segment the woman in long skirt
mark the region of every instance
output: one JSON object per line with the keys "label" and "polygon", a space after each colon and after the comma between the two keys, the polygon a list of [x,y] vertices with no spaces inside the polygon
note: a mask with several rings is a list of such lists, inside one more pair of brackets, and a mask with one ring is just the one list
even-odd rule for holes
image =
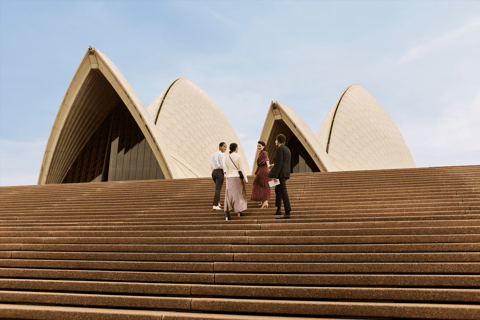
{"label": "woman in long skirt", "polygon": [[268,208],[268,200],[270,200],[271,194],[271,188],[269,184],[270,178],[268,178],[269,169],[268,168],[270,165],[269,161],[268,154],[265,149],[266,145],[264,141],[258,141],[257,148],[260,152],[257,159],[257,169],[255,173],[256,175],[253,185],[251,200],[257,201],[261,201],[261,208]]}
{"label": "woman in long skirt", "polygon": [[239,216],[247,209],[246,190],[244,179],[240,179],[239,170],[244,173],[241,156],[238,152],[238,145],[235,143],[231,143],[229,147],[229,155],[224,157],[225,161],[225,166],[227,179],[226,186],[224,207],[226,220],[231,220],[230,211],[236,212]]}

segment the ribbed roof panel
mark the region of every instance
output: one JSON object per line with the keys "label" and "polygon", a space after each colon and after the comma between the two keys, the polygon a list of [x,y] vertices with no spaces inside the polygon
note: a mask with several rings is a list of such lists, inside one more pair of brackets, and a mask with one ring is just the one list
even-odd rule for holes
{"label": "ribbed roof panel", "polygon": [[[229,144],[235,141],[239,146],[239,153],[243,158],[243,163],[248,164],[244,150],[238,137],[228,119],[216,103],[202,90],[187,78],[180,78],[171,83],[148,107],[148,112],[152,115],[158,115],[156,126],[160,132],[164,143],[173,151],[172,156],[178,161],[183,162],[186,167],[191,166],[201,177],[211,177],[210,161],[211,157],[218,149],[219,143],[223,141]],[[247,174],[251,173],[250,166],[245,168]]]}

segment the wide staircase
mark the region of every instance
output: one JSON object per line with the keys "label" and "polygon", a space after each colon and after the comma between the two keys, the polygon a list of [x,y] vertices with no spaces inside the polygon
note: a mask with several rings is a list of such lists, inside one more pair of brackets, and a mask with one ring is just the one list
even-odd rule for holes
{"label": "wide staircase", "polygon": [[[214,184],[209,178],[191,179],[6,187],[0,188],[0,319],[105,319],[109,320],[194,319],[480,319],[480,166],[465,166],[328,173],[294,174],[287,184],[293,209],[291,220],[275,220],[274,190],[269,209],[260,209],[257,202],[249,202],[249,207],[242,217],[233,216],[233,221],[225,221],[222,212],[212,210]],[[253,176],[246,188],[250,196]]]}

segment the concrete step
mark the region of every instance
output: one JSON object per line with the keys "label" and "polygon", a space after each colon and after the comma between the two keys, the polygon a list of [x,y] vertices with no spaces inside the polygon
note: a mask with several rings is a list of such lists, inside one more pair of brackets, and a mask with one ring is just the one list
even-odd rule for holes
{"label": "concrete step", "polygon": [[[108,226],[67,226],[43,228],[39,230],[18,230],[15,228],[2,228],[2,237],[21,237],[25,236],[34,237],[76,237],[81,236],[86,237],[93,236],[97,237],[106,236],[138,236],[140,231],[145,236],[172,237],[227,236],[254,236],[291,235],[284,232],[275,232],[272,230],[292,230],[292,235],[321,235],[311,231],[308,233],[300,234],[298,229],[309,230],[316,230],[355,229],[402,228],[406,227],[413,228],[434,228],[447,227],[451,228],[464,227],[475,229],[480,226],[480,219],[437,220],[431,219],[432,220],[392,221],[384,221],[380,220],[370,221],[328,222],[314,222],[310,220],[306,223],[297,222],[293,223],[278,222],[272,223],[268,220],[264,223],[260,223],[257,230],[232,230],[228,231],[212,230],[192,231],[182,230],[182,225],[171,225],[169,231],[163,224],[151,225],[144,225],[126,226],[122,225]],[[239,221],[246,223],[256,221],[244,219]],[[225,221],[222,214],[221,222]]]}
{"label": "concrete step", "polygon": [[47,280],[15,279],[0,279],[0,289],[20,291],[65,292],[116,294],[127,294],[133,292],[138,295],[149,296],[181,296],[186,297],[203,296],[240,297],[249,298],[282,299],[288,297],[295,300],[299,299],[310,300],[379,300],[443,302],[480,303],[480,292],[475,289],[442,289],[420,288],[387,288],[383,287],[375,288],[335,287],[309,287],[269,286],[252,286],[189,284],[183,284],[120,282]]}
{"label": "concrete step", "polygon": [[[290,223],[331,222],[358,222],[381,221],[406,221],[427,220],[431,221],[436,220],[440,221],[453,220],[476,220],[480,219],[480,212],[471,213],[473,211],[465,211],[462,210],[453,212],[420,212],[415,215],[411,213],[407,215],[395,213],[353,214],[326,214],[328,215],[299,211],[295,211],[295,219]],[[42,231],[46,229],[61,230],[92,230],[91,227],[96,227],[94,230],[104,229],[105,226],[122,226],[121,230],[134,230],[139,229],[146,225],[161,225],[167,220],[152,218],[139,218],[135,221],[128,219],[94,219],[77,221],[59,222],[47,221],[40,223],[29,222],[25,223],[18,222],[12,223],[1,223],[0,231]],[[235,221],[241,221],[250,222],[254,221],[258,224],[273,223],[275,218],[271,212],[254,213],[248,212],[244,212],[240,218],[236,218]],[[214,213],[216,219],[211,222],[219,220],[218,213]],[[192,219],[197,220],[199,215],[196,217],[192,215]]]}
{"label": "concrete step", "polygon": [[480,286],[480,278],[476,275],[427,275],[409,274],[405,275],[397,274],[299,274],[279,274],[215,273],[215,284],[222,284],[249,285],[272,285],[305,286],[363,286],[361,287],[382,286],[419,287],[459,288],[462,287],[471,288]]}
{"label": "concrete step", "polygon": [[65,252],[95,252],[99,253],[106,252],[142,252],[146,253],[150,252],[161,253],[327,253],[386,252],[480,252],[480,241],[476,243],[422,243],[418,244],[414,243],[402,244],[332,244],[310,245],[232,245],[228,244],[218,245],[150,245],[138,244],[134,245],[114,244],[4,244],[0,244],[0,251]]}
{"label": "concrete step", "polygon": [[442,318],[453,319],[465,319],[480,318],[480,305],[458,304],[454,305],[429,303],[409,303],[351,302],[316,301],[294,301],[247,299],[197,298],[171,297],[154,297],[117,295],[54,293],[44,292],[0,291],[0,302],[11,302],[43,304],[93,306],[104,306],[126,308],[135,308],[217,312],[246,312],[253,314],[283,314],[317,316],[335,316],[339,315],[377,317],[403,317],[407,316],[434,319]]}
{"label": "concrete step", "polygon": [[[478,200],[478,194],[471,188],[455,189],[427,189],[423,188],[407,189],[403,188],[400,194],[397,187],[390,190],[383,188],[379,191],[356,189],[355,192],[348,192],[344,190],[337,192],[330,190],[318,190],[310,189],[307,191],[300,191],[304,188],[298,190],[291,188],[289,195],[298,199],[328,203],[343,201],[355,202],[360,201],[398,201],[412,199],[412,200],[457,199],[464,197],[476,197]],[[172,196],[167,195],[160,197],[135,197],[129,198],[116,196],[117,199],[108,196],[110,202],[114,202],[118,207],[145,206],[160,206],[164,207],[173,206],[182,206],[196,204],[210,204],[211,200],[204,197],[198,197],[198,189],[196,194],[192,194]],[[106,195],[97,193],[95,197],[88,197],[76,199],[65,197],[54,199],[47,196],[43,196],[38,199],[33,199],[26,203],[20,204],[16,201],[12,200],[6,200],[2,201],[2,206],[6,208],[11,207],[10,210],[17,208],[31,209],[52,208],[63,206],[76,207],[81,205],[85,206],[95,204],[101,207],[108,207],[109,202],[105,202]],[[210,190],[205,190],[205,194],[213,194],[211,187]],[[247,194],[251,194],[251,190],[247,190]],[[272,189],[272,197],[275,193]],[[220,193],[223,199],[224,194]]]}
{"label": "concrete step", "polygon": [[[292,207],[315,207],[319,206],[326,209],[333,208],[367,208],[380,206],[385,208],[402,206],[403,207],[433,207],[437,206],[480,205],[480,197],[467,197],[449,198],[443,199],[435,198],[427,200],[422,199],[418,200],[413,199],[395,200],[390,200],[386,201],[382,199],[373,200],[371,199],[363,199],[363,201],[354,201],[351,199],[332,201],[321,201],[319,198],[313,199],[291,195]],[[211,201],[200,201],[194,202],[190,199],[188,200],[192,202],[179,201],[178,204],[165,205],[160,203],[131,203],[127,205],[114,204],[123,212],[138,211],[144,209],[148,209],[148,211],[171,212],[185,212],[203,210],[211,210]],[[37,215],[41,213],[64,212],[68,209],[72,214],[84,212],[87,208],[90,212],[93,205],[95,205],[93,212],[110,212],[114,211],[108,203],[96,204],[87,204],[75,205],[66,201],[64,204],[53,207],[42,207],[40,204],[31,210],[27,208],[21,208],[17,205],[16,209],[11,209],[5,208],[4,212],[5,216],[16,214],[20,216],[27,215],[31,212]],[[249,201],[248,204],[253,208],[260,202],[255,201]]]}
{"label": "concrete step", "polygon": [[[325,262],[325,263],[293,263],[239,262],[214,262],[214,271],[217,273],[241,273],[274,274],[278,273],[283,274],[303,274],[307,280],[309,275],[322,274],[358,274],[360,277],[363,274],[384,274],[385,278],[389,275],[398,274],[402,275],[433,274],[431,275],[439,274],[462,275],[477,274],[480,264],[473,262],[390,262],[380,263],[366,262],[334,263]],[[337,285],[334,281],[329,285]],[[450,283],[455,287],[454,281]],[[310,285],[307,281],[304,285]]]}
{"label": "concrete step", "polygon": [[[310,317],[321,318],[452,318],[479,318],[480,222],[480,166],[299,174],[293,174],[288,184],[293,210],[292,220],[275,220],[274,209],[260,210],[256,201],[248,201],[249,208],[240,218],[233,214],[233,221],[224,221],[223,212],[210,210],[214,184],[210,178],[173,180],[10,187],[0,189],[0,303],[0,318],[86,319],[171,319],[289,319]],[[251,181],[247,186],[247,194],[252,190]]]}
{"label": "concrete step", "polygon": [[[96,320],[100,319],[105,320],[304,320],[323,319],[321,318],[299,317],[269,316],[229,314],[221,314],[186,312],[181,312],[141,310],[116,309],[80,307],[45,306],[39,305],[5,304],[0,304],[0,314],[2,314],[2,319],[23,319],[74,320]],[[350,318],[334,318],[328,317],[329,320],[347,320]],[[368,320],[369,318],[360,318],[356,317],[353,319],[361,319]]]}
{"label": "concrete step", "polygon": [[[115,281],[165,283],[194,283],[198,284],[205,283],[215,284],[215,273],[206,273],[206,270],[213,270],[213,263],[146,263],[138,264],[131,262],[121,264],[115,263],[103,263],[103,265],[111,270],[102,270],[95,267],[101,264],[96,265],[92,262],[84,263],[75,262],[75,264],[68,265],[62,261],[63,266],[75,268],[73,270],[57,268],[52,264],[47,262],[37,268],[32,264],[24,268],[20,267],[4,267],[0,268],[0,277],[5,278],[46,279],[86,280],[99,281]],[[140,268],[145,270],[136,271],[132,271]],[[161,271],[162,267],[170,270]],[[116,265],[119,269],[115,269]],[[175,273],[172,271],[180,271]]]}
{"label": "concrete step", "polygon": [[67,260],[90,260],[106,262],[119,261],[151,261],[158,262],[162,261],[171,262],[218,262],[225,261],[248,262],[386,262],[480,262],[480,252],[423,252],[375,253],[364,252],[360,253],[307,253],[192,253],[134,253],[130,252],[126,253],[92,252],[53,252],[31,251],[2,251],[0,254],[0,264],[8,264],[2,260],[9,259],[13,261],[22,260],[46,260],[50,261]]}
{"label": "concrete step", "polygon": [[324,253],[320,254],[306,253],[235,253],[233,259],[237,262],[310,262],[379,262],[385,263],[390,262],[480,262],[480,253],[474,252],[444,252],[440,253],[424,252],[419,253]]}

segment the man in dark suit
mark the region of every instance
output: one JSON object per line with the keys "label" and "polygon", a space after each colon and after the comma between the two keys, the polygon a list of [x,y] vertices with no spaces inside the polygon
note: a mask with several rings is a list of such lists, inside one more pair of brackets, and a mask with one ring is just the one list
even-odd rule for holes
{"label": "man in dark suit", "polygon": [[[291,208],[287,191],[286,184],[286,180],[290,178],[291,158],[291,153],[288,147],[285,146],[286,138],[284,134],[279,134],[276,139],[276,143],[277,147],[275,154],[275,164],[270,166],[270,171],[268,175],[269,178],[278,179],[280,184],[275,186],[276,201],[275,202],[277,209],[275,215],[281,215],[276,219],[290,219],[291,215],[290,216]],[[283,216],[281,211],[282,199],[283,201],[285,210],[285,214]]]}

